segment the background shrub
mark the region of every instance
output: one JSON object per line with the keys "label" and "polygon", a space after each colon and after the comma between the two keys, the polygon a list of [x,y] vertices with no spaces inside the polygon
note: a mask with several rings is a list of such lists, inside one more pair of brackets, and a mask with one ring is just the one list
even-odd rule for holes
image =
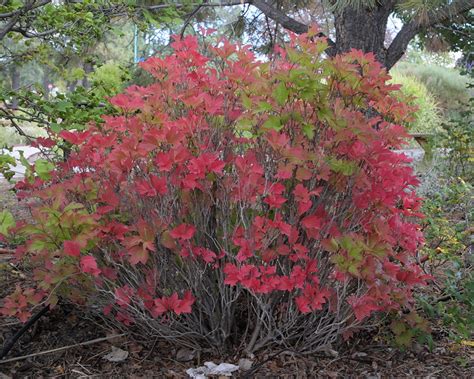
{"label": "background shrub", "polygon": [[391,72],[392,82],[401,85],[401,91],[404,96],[406,96],[406,101],[411,105],[417,108],[413,116],[414,120],[406,125],[411,133],[424,133],[435,134],[440,132],[442,120],[438,106],[435,99],[424,84],[415,77],[395,71],[396,72]]}
{"label": "background shrub", "polygon": [[473,239],[472,222],[474,215],[472,202],[473,198],[474,161],[472,97],[467,108],[445,123],[437,141],[437,154],[432,168],[426,172],[422,172],[422,184],[419,192],[425,198],[423,210],[426,216],[423,225],[426,243],[422,250],[426,258],[423,264],[423,269],[429,271],[435,279],[431,291],[422,291],[419,295],[419,303],[435,328],[455,340],[471,338],[474,331],[474,278],[473,274],[474,258],[472,250]]}
{"label": "background shrub", "polygon": [[453,68],[444,67],[431,64],[417,64],[405,62],[400,62],[391,72],[392,76],[407,76],[416,79],[424,85],[439,106],[442,111],[449,117],[458,112],[459,108],[467,101],[472,94],[466,87],[468,80],[467,76],[462,76],[459,71]]}

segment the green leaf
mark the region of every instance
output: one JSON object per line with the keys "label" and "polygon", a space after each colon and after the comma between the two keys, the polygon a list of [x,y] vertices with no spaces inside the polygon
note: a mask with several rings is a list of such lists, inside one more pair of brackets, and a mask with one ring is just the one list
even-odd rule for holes
{"label": "green leaf", "polygon": [[65,112],[72,106],[70,102],[66,101],[63,100],[63,101],[58,102],[57,107],[59,111],[64,112]]}
{"label": "green leaf", "polygon": [[340,173],[346,176],[350,176],[350,175],[354,174],[357,168],[356,164],[353,162],[335,158],[330,158],[329,160],[328,158],[328,163],[331,169],[335,172]]}
{"label": "green leaf", "polygon": [[406,331],[407,328],[406,327],[405,323],[401,321],[393,321],[391,325],[391,328],[393,332],[395,335],[399,335]]}
{"label": "green leaf", "polygon": [[273,92],[273,96],[277,102],[280,106],[284,105],[288,99],[289,93],[289,92],[284,82],[280,82]]}
{"label": "green leaf", "polygon": [[399,346],[408,347],[410,346],[412,342],[412,338],[414,337],[414,333],[413,330],[409,329],[407,329],[407,330],[396,336],[395,339],[396,342]]}
{"label": "green leaf", "polygon": [[143,15],[146,20],[147,21],[152,25],[156,26],[154,27],[159,27],[160,25],[159,23],[148,10],[143,10]]}
{"label": "green leaf", "polygon": [[243,94],[241,98],[242,99],[242,103],[245,109],[249,110],[250,109],[253,107],[253,104],[250,98],[245,94]]}
{"label": "green leaf", "polygon": [[268,117],[268,118],[263,125],[262,128],[268,130],[274,130],[278,131],[282,129],[281,121],[280,117],[272,115]]}
{"label": "green leaf", "polygon": [[239,119],[236,123],[236,129],[239,131],[250,131],[252,128],[254,122],[252,120],[243,118],[241,119]]}
{"label": "green leaf", "polygon": [[9,165],[16,166],[16,161],[14,157],[8,154],[0,154],[0,167],[8,167]]}
{"label": "green leaf", "polygon": [[19,150],[20,159],[20,163],[26,168],[28,169],[31,166],[27,159],[26,159],[24,155],[24,151],[23,150]]}
{"label": "green leaf", "polygon": [[262,101],[260,102],[259,102],[257,110],[259,112],[268,112],[273,110],[273,108],[271,104],[267,102]]}
{"label": "green leaf", "polygon": [[62,130],[61,126],[57,123],[51,123],[50,126],[50,128],[53,132],[58,133]]}
{"label": "green leaf", "polygon": [[15,221],[13,216],[9,211],[5,210],[3,210],[0,214],[0,234],[2,234],[5,236],[9,235],[8,234],[8,230],[14,226],[15,226]]}
{"label": "green leaf", "polygon": [[315,134],[314,131],[314,125],[306,123],[302,126],[302,130],[306,137],[311,140],[313,139]]}
{"label": "green leaf", "polygon": [[50,173],[54,168],[54,164],[46,160],[42,159],[38,159],[35,163],[35,170],[39,177],[44,180],[49,180],[51,177]]}

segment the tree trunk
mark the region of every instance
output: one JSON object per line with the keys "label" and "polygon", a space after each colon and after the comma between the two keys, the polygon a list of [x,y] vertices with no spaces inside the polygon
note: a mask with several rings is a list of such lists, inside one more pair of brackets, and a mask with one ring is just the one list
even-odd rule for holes
{"label": "tree trunk", "polygon": [[[14,92],[20,89],[21,83],[21,79],[19,70],[17,65],[16,64],[12,64],[10,68],[11,88],[12,91]],[[12,97],[11,107],[15,110],[18,106],[18,98],[15,96]]]}
{"label": "tree trunk", "polygon": [[68,81],[66,86],[69,93],[70,93],[74,92],[77,86],[77,81],[73,80],[75,81]]}
{"label": "tree trunk", "polygon": [[385,37],[389,15],[393,10],[393,6],[391,1],[387,1],[382,4],[372,8],[364,7],[345,7],[343,11],[335,13],[336,45],[337,54],[349,51],[352,49],[359,49],[366,53],[373,52],[379,62],[386,66],[386,49],[384,45]]}
{"label": "tree trunk", "polygon": [[88,79],[88,75],[93,72],[93,63],[89,61],[87,61],[83,64],[83,68],[85,73],[83,80],[82,78],[82,86],[87,89],[91,88],[90,87],[90,83]]}
{"label": "tree trunk", "polygon": [[51,91],[51,88],[48,86],[51,84],[50,81],[49,68],[46,66],[44,66],[43,69],[43,73],[42,84],[44,92],[44,95],[47,100],[49,99]]}

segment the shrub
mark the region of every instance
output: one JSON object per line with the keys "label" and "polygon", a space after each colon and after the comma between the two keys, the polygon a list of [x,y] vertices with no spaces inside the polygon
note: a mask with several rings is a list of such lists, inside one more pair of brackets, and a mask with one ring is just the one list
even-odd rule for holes
{"label": "shrub", "polygon": [[461,177],[465,180],[471,183],[474,181],[474,130],[473,126],[474,114],[473,108],[474,104],[474,96],[467,103],[465,109],[461,111],[447,122],[442,124],[443,129],[439,136],[438,146],[443,150],[447,160],[447,174],[456,177]]}
{"label": "shrub", "polygon": [[466,88],[467,81],[466,77],[463,77],[458,70],[451,68],[443,67],[431,64],[417,64],[402,62],[391,71],[392,74],[412,77],[423,83],[431,95],[434,96],[436,101],[442,109],[448,113],[457,113],[462,103],[466,102],[469,97],[469,92]]}
{"label": "shrub", "polygon": [[90,76],[90,78],[94,86],[95,91],[104,96],[109,96],[114,95],[122,91],[124,87],[124,83],[130,79],[130,76],[126,70],[118,65],[110,62],[108,62],[97,68]]}
{"label": "shrub", "polygon": [[405,98],[407,103],[417,108],[414,114],[414,120],[406,125],[411,132],[418,133],[436,133],[440,131],[441,127],[441,118],[439,114],[439,110],[435,100],[424,84],[423,84],[414,77],[401,74],[396,72],[391,72],[392,82],[401,85],[401,91]]}
{"label": "shrub", "polygon": [[428,190],[429,197],[424,201],[423,210],[426,215],[423,225],[426,243],[422,250],[427,259],[423,264],[424,268],[435,277],[435,284],[431,290],[420,292],[418,301],[431,322],[441,328],[453,339],[470,339],[474,330],[474,276],[472,272],[474,261],[470,247],[472,243],[472,230],[469,225],[474,215],[472,208],[472,185],[459,178],[446,178],[443,172],[438,172],[434,186]]}
{"label": "shrub", "polygon": [[[439,152],[431,172],[425,173],[420,190],[426,198],[423,205],[423,212],[426,216],[422,224],[427,244],[421,249],[427,258],[424,269],[431,271],[436,279],[432,290],[421,292],[419,296],[419,302],[429,319],[454,339],[470,339],[474,331],[474,276],[472,270],[474,259],[472,252],[472,220],[474,216],[472,201],[474,172],[473,149],[472,107],[467,106],[459,115],[443,126],[443,132],[438,140]],[[470,104],[474,101],[471,97]]]}
{"label": "shrub", "polygon": [[32,206],[33,223],[10,228],[10,233],[24,234],[28,241],[17,249],[17,259],[34,262],[36,289],[18,289],[4,301],[3,314],[28,318],[31,304],[45,303],[55,305],[60,298],[101,308],[108,319],[134,328],[147,336],[166,338],[177,345],[222,350],[244,348],[250,353],[262,348],[289,348],[304,352],[317,351],[362,327],[374,312],[400,312],[413,305],[412,289],[427,280],[413,260],[422,238],[417,222],[420,203],[413,189],[417,183],[406,157],[391,150],[400,146],[407,135],[401,125],[411,109],[393,96],[396,87],[387,83],[389,77],[372,56],[356,51],[329,60],[321,58],[327,44],[312,33],[294,38],[274,62],[260,63],[246,47],[233,45],[224,40],[200,50],[194,37],[174,41],[174,54],[163,59],[151,57],[141,66],[155,77],[155,83],[145,87],[133,86],[110,100],[123,114],[105,117],[105,122],[82,132],[63,131],[59,135],[77,148],[53,172],[17,184],[18,196],[36,198]]}

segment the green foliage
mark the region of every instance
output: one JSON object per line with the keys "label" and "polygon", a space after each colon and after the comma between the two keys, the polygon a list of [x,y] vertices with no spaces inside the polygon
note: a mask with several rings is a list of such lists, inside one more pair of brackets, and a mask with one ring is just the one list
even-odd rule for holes
{"label": "green foliage", "polygon": [[8,236],[8,230],[15,226],[15,221],[13,216],[9,211],[5,210],[3,210],[0,214],[0,235]]}
{"label": "green foliage", "polygon": [[423,269],[433,277],[433,285],[429,291],[423,291],[418,294],[419,307],[435,329],[440,330],[454,340],[471,339],[474,332],[474,277],[473,273],[474,259],[472,252],[472,222],[474,218],[473,195],[474,190],[473,183],[473,114],[471,108],[465,105],[465,109],[449,122],[443,123],[443,129],[437,139],[436,154],[432,169],[421,173],[422,179],[420,194],[425,198],[423,209],[425,216],[423,227],[426,242],[420,253],[420,259],[423,265]]}
{"label": "green foliage", "polygon": [[[12,126],[8,126],[9,122],[5,121],[2,126],[0,123],[0,148],[10,146],[21,145],[25,144],[29,142],[27,137],[20,135],[16,129]],[[31,123],[25,122],[22,126],[22,130],[29,136],[35,137],[46,136],[47,134],[45,130],[40,127],[36,125]]]}
{"label": "green foliage", "polygon": [[434,324],[446,331],[452,339],[470,339],[474,330],[474,276],[472,272],[474,261],[470,247],[472,243],[472,222],[474,215],[472,204],[473,185],[472,134],[472,118],[466,110],[460,121],[445,125],[445,129],[439,141],[439,155],[433,182],[431,186],[425,184],[424,196],[426,197],[423,208],[426,217],[424,221],[424,231],[426,243],[422,251],[425,268],[433,275],[435,284],[429,293],[421,293],[418,300],[425,313]]}
{"label": "green foliage", "polygon": [[111,62],[109,62],[99,67],[90,75],[90,79],[92,82],[94,87],[97,94],[101,94],[105,97],[106,96],[112,96],[120,92],[124,89],[124,85],[126,81],[130,80],[130,76],[127,70],[120,66]]}
{"label": "green foliage", "polygon": [[414,121],[409,124],[408,128],[411,132],[422,133],[433,133],[441,130],[441,120],[436,102],[432,95],[429,92],[425,85],[413,77],[401,74],[396,71],[391,73],[393,83],[400,84],[402,85],[401,92],[410,99],[407,101],[409,105],[415,106],[419,109],[414,113]]}
{"label": "green foliage", "polygon": [[102,120],[100,116],[105,113],[111,112],[113,108],[107,103],[102,94],[101,88],[97,89],[87,89],[83,87],[77,87],[74,91],[66,94],[61,93],[54,97],[48,99],[40,92],[25,90],[14,92],[7,92],[6,96],[16,96],[19,102],[19,109],[9,116],[20,120],[28,115],[28,121],[56,132],[73,129],[82,130],[86,128],[89,122],[101,122]]}
{"label": "green foliage", "polygon": [[421,343],[426,343],[431,350],[433,346],[433,340],[430,331],[429,325],[426,319],[419,315],[415,310],[401,317],[395,318],[390,325],[390,329],[393,335],[393,341],[396,346],[402,348],[409,348],[415,340]]}
{"label": "green foliage", "polygon": [[452,53],[447,51],[435,52],[429,51],[425,49],[421,49],[415,42],[408,46],[408,50],[404,57],[402,63],[400,61],[396,67],[410,65],[410,64],[426,66],[426,65],[435,66],[440,66],[444,68],[451,68],[455,66],[456,60]]}
{"label": "green foliage", "polygon": [[461,264],[462,254],[467,251],[468,247],[469,231],[467,227],[469,216],[469,206],[471,198],[472,186],[461,179],[451,179],[447,181],[443,177],[438,180],[445,183],[438,186],[425,200],[423,209],[426,215],[424,222],[425,237],[427,241],[423,251],[430,258],[436,260],[443,260],[447,259]]}
{"label": "green foliage", "polygon": [[9,180],[13,177],[15,173],[13,172],[11,168],[12,166],[16,166],[16,162],[15,158],[10,155],[2,149],[0,152],[1,152],[0,157],[0,173],[8,180]]}
{"label": "green foliage", "polygon": [[450,68],[429,64],[417,64],[402,62],[391,71],[391,75],[400,76],[406,76],[415,78],[425,86],[428,91],[436,100],[441,108],[450,113],[459,110],[459,104],[467,101],[469,97],[469,92],[466,88],[467,78],[462,76],[458,70]]}
{"label": "green foliage", "polygon": [[441,134],[439,143],[440,147],[445,149],[448,161],[447,169],[452,176],[456,177],[460,176],[472,184],[474,180],[474,111],[473,113],[474,98],[471,98],[469,104],[449,121],[442,124],[443,130]]}

